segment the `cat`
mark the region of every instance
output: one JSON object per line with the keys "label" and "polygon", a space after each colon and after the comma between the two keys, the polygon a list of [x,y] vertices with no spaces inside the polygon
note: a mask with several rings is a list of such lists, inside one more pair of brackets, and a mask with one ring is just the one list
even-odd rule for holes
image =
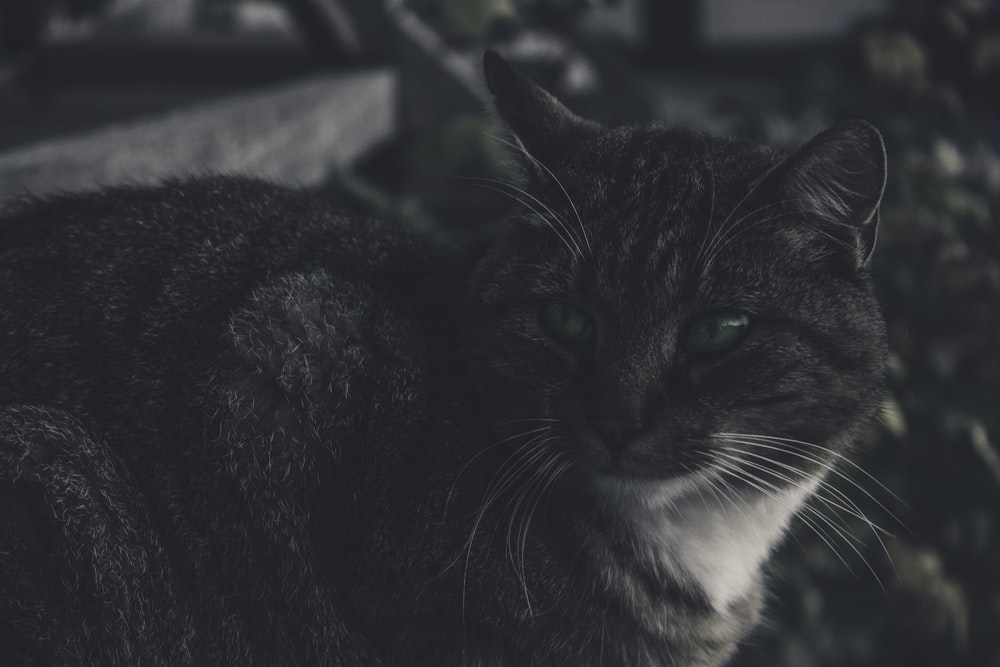
{"label": "cat", "polygon": [[518,181],[500,184],[523,209],[491,233],[453,247],[433,244],[389,224],[339,212],[312,195],[238,177],[210,177],[7,204],[0,227],[0,655],[2,664],[632,665],[723,665],[758,624],[765,596],[763,566],[788,525],[872,416],[882,383],[886,339],[869,272],[886,172],[886,155],[878,131],[864,121],[843,121],[788,154],[752,142],[657,125],[610,128],[582,119],[491,51],[484,56],[485,79],[519,165]]}

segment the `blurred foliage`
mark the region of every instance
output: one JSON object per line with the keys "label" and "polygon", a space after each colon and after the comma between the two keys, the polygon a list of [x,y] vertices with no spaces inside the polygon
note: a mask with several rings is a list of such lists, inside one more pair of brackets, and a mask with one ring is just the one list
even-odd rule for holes
{"label": "blurred foliage", "polygon": [[60,14],[73,18],[78,18],[99,13],[109,5],[111,0],[0,0],[0,59],[16,57],[29,52],[37,46],[51,17]]}
{"label": "blurred foliage", "polygon": [[978,106],[994,111],[1000,109],[997,90],[1000,86],[1000,8],[993,0],[893,0],[886,17],[863,28],[859,35],[858,63],[883,96],[916,106],[922,112],[931,112],[959,118]]}
{"label": "blurred foliage", "polygon": [[[894,360],[890,385],[908,428],[886,473],[899,476],[898,490],[911,503],[914,534],[905,547],[934,563],[922,588],[917,581],[900,576],[899,587],[912,604],[896,604],[896,624],[917,637],[910,642],[920,651],[909,664],[1000,665],[1000,498],[1000,475],[996,463],[1000,434],[1000,224],[1000,143],[995,122],[979,131],[952,132],[942,125],[927,127],[898,125],[890,138],[895,171],[884,215],[881,256],[875,270],[887,317]],[[963,642],[955,632],[944,643],[945,608],[952,619],[967,619]]]}
{"label": "blurred foliage", "polygon": [[847,63],[867,63],[868,85],[859,86],[850,67],[841,70],[833,60],[804,67],[779,98],[785,106],[751,112],[747,129],[768,127],[762,120],[805,114],[809,106],[830,118],[865,116],[880,126],[886,139],[890,169],[873,269],[888,328],[890,348],[887,394],[878,428],[861,445],[860,470],[846,463],[832,483],[858,503],[869,520],[895,534],[890,539],[857,517],[818,501],[812,505],[832,517],[843,534],[823,538],[801,523],[777,557],[772,617],[738,665],[799,667],[840,665],[1000,667],[1000,203],[1000,118],[996,114],[997,74],[986,53],[995,48],[996,10],[993,4],[924,0],[896,4],[889,18],[863,30]]}
{"label": "blurred foliage", "polygon": [[484,39],[498,21],[508,21],[514,18],[517,11],[516,4],[524,0],[484,0],[477,2],[466,0],[407,0],[406,4],[424,19],[438,25],[440,29],[449,34],[467,38]]}
{"label": "blurred foliage", "polygon": [[525,16],[537,23],[558,23],[566,21],[574,15],[599,2],[613,2],[613,0],[406,0],[406,4],[424,19],[434,24],[443,35],[454,41],[474,41],[481,42],[498,29],[502,30]]}
{"label": "blurred foliage", "polygon": [[510,180],[509,152],[497,135],[498,129],[492,120],[480,115],[461,115],[415,135],[396,137],[367,156],[353,170],[334,170],[326,185],[327,189],[363,210],[397,222],[439,241],[449,241],[487,227],[505,217],[513,208],[514,201],[501,184]]}
{"label": "blurred foliage", "polygon": [[850,466],[840,468],[865,490],[842,477],[831,480],[862,507],[866,517],[895,534],[882,545],[872,526],[850,514],[842,518],[844,535],[827,543],[801,525],[779,556],[773,620],[742,665],[848,665],[974,667],[1000,665],[1000,352],[1000,146],[996,126],[958,132],[940,124],[912,122],[885,111],[877,121],[886,133],[891,171],[882,213],[874,271],[888,326],[891,354],[887,383],[889,391],[879,429],[869,435],[860,464],[877,482]]}

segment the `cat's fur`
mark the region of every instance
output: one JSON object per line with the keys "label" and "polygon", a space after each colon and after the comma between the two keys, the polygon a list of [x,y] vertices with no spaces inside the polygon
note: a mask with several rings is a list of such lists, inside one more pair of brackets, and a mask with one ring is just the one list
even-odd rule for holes
{"label": "cat's fur", "polygon": [[[0,230],[0,664],[717,665],[726,661],[757,621],[762,602],[761,566],[795,511],[873,411],[883,370],[883,331],[866,266],[872,249],[886,164],[878,132],[858,120],[838,125],[786,157],[751,143],[656,126],[608,129],[577,117],[489,53],[485,71],[500,114],[523,153],[525,215],[464,250],[439,249],[385,224],[333,212],[307,195],[244,179],[216,178],[53,198],[9,207]],[[744,341],[720,355],[694,356],[684,342],[689,323],[717,311],[740,311],[753,317]],[[594,340],[582,349],[558,341],[540,322],[540,305],[554,299],[590,314]],[[781,437],[781,441],[719,436],[727,432]]]}

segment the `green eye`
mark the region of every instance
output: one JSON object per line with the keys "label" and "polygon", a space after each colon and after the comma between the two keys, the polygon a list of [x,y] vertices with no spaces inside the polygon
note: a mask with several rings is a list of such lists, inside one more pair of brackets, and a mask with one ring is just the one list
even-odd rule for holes
{"label": "green eye", "polygon": [[746,315],[735,313],[723,313],[710,315],[696,320],[687,332],[686,341],[686,346],[689,351],[698,355],[709,355],[723,352],[733,347],[741,341],[749,327],[750,321]]}
{"label": "green eye", "polygon": [[550,301],[542,304],[540,311],[540,321],[547,333],[561,343],[576,346],[588,345],[593,341],[594,333],[594,328],[588,315],[579,309],[559,301]]}

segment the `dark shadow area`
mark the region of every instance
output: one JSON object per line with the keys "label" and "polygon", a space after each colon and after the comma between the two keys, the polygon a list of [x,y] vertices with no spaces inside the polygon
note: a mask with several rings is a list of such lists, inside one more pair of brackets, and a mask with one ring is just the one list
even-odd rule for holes
{"label": "dark shadow area", "polygon": [[489,179],[510,180],[509,157],[487,115],[477,68],[484,46],[500,47],[522,69],[582,114],[613,123],[653,119],[746,136],[790,148],[837,120],[863,116],[879,127],[886,139],[890,169],[873,269],[888,325],[891,354],[879,419],[858,446],[857,464],[846,462],[830,480],[839,509],[826,505],[827,533],[797,523],[772,567],[774,590],[768,620],[742,653],[736,665],[801,667],[845,665],[982,667],[1000,665],[1000,111],[1000,14],[994,4],[936,0],[885,2],[821,33],[714,36],[704,14],[710,2],[524,2],[519,15],[498,9],[494,17],[446,9],[459,3],[413,2],[434,42],[429,47],[388,17],[366,52],[371,25],[351,14],[359,2],[332,2],[357,29],[341,60],[324,58],[297,36],[228,34],[153,38],[89,37],[43,43],[0,88],[0,151],[133,120],[325,72],[389,63],[398,83],[398,130],[348,168],[334,167],[315,187],[353,207],[445,239],[476,232],[506,216],[517,204],[494,190]]}

